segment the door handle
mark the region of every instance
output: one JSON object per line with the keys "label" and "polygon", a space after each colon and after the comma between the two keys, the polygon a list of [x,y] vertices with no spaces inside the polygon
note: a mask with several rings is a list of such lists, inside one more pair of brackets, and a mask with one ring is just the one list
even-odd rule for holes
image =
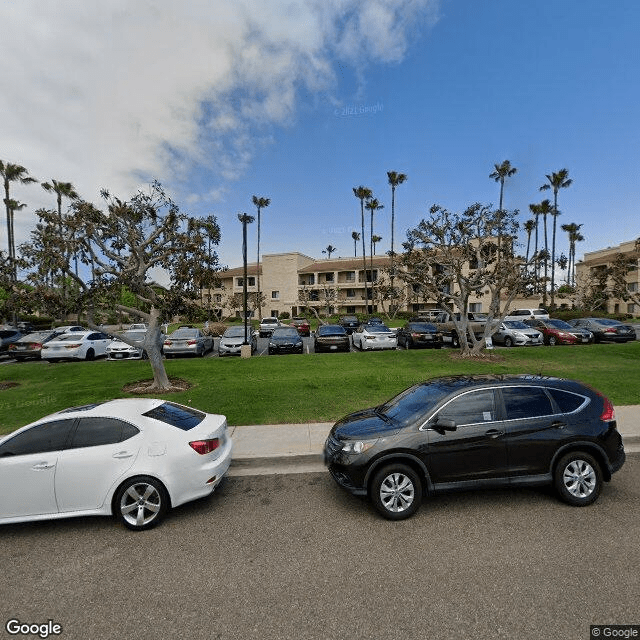
{"label": "door handle", "polygon": [[565,428],[567,425],[567,423],[562,421],[556,421],[551,424],[552,429],[553,428],[556,428],[561,429]]}
{"label": "door handle", "polygon": [[504,434],[504,431],[503,431],[496,429],[490,429],[484,434],[492,438],[496,438]]}
{"label": "door handle", "polygon": [[33,470],[46,470],[55,467],[55,463],[52,463],[42,462],[37,464],[32,467]]}
{"label": "door handle", "polygon": [[123,451],[113,454],[113,458],[122,459],[130,458],[133,454],[130,453],[126,451]]}

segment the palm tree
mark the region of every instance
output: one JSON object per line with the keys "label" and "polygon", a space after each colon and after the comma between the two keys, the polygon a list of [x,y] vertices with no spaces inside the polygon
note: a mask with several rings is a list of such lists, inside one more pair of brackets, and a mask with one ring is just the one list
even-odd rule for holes
{"label": "palm tree", "polygon": [[337,249],[335,246],[334,248],[331,244],[327,246],[326,249],[322,250],[322,253],[324,253],[328,254],[328,259],[330,259],[331,255],[331,253],[335,252]]}
{"label": "palm tree", "polygon": [[357,243],[360,239],[361,234],[353,230],[351,236],[354,242],[354,257],[357,257]]}
{"label": "palm tree", "polygon": [[28,171],[25,167],[0,160],[0,176],[2,176],[5,196],[4,201],[6,209],[7,237],[8,254],[11,259],[15,258],[15,241],[13,237],[13,230],[12,223],[13,213],[10,207],[11,200],[10,195],[10,182],[19,182],[22,184],[37,182],[36,179],[28,175]]}
{"label": "palm tree", "polygon": [[368,312],[368,294],[366,272],[366,259],[365,236],[364,207],[364,201],[372,197],[372,190],[361,185],[353,189],[354,196],[360,200],[361,208],[361,232],[362,246],[363,268],[365,287],[365,312]]}
{"label": "palm tree", "polygon": [[553,208],[549,200],[545,199],[538,205],[539,209],[539,214],[543,216],[544,240],[544,273],[543,296],[543,304],[546,306],[547,287],[549,254],[548,245],[547,222],[547,216],[553,212]]}
{"label": "palm tree", "polygon": [[569,251],[567,271],[567,284],[571,287],[575,282],[574,272],[575,268],[575,251],[576,243],[585,239],[579,232],[579,231],[583,224],[569,223],[561,226],[562,230],[568,233],[569,243]]}
{"label": "palm tree", "polygon": [[531,236],[533,232],[536,228],[536,219],[531,219],[524,222],[524,229],[527,234],[527,246],[526,257],[525,262],[528,263],[529,259],[530,248]]}
{"label": "palm tree", "polygon": [[494,163],[494,172],[491,173],[489,177],[500,183],[499,211],[502,211],[503,207],[503,197],[504,185],[506,178],[513,176],[517,171],[516,167],[512,167],[509,160],[505,160],[499,165]]}
{"label": "palm tree", "polygon": [[[371,197],[366,202],[365,206],[370,212],[370,264],[371,280],[373,284],[373,231],[374,213],[379,210],[383,209],[385,207],[375,198]],[[372,305],[373,303],[373,294],[372,296]]]}
{"label": "palm tree", "polygon": [[[534,217],[535,225],[534,255],[535,257],[535,274],[536,278],[539,278],[539,260],[537,259],[538,253],[538,242],[539,220],[539,216],[541,215],[540,206],[539,204],[530,204],[529,207],[530,211]],[[538,283],[536,281],[536,291],[538,287]]]}
{"label": "palm tree", "polygon": [[383,239],[381,236],[377,235],[373,235],[372,239],[373,245],[373,255],[377,254],[376,253],[376,244],[382,240]]}
{"label": "palm tree", "polygon": [[540,187],[540,191],[551,189],[553,190],[554,198],[553,212],[552,213],[554,219],[552,240],[551,261],[552,266],[551,281],[551,305],[553,308],[555,293],[554,289],[555,281],[554,270],[555,260],[555,252],[556,236],[557,218],[560,214],[557,207],[557,194],[560,189],[568,188],[572,184],[572,180],[568,176],[568,170],[564,168],[559,171],[546,176],[548,182],[544,184]]}
{"label": "palm tree", "polygon": [[16,256],[15,247],[14,222],[14,212],[24,209],[27,205],[24,203],[20,203],[13,199],[9,199],[6,203],[10,213],[10,223],[8,232],[9,234],[9,257],[12,261],[11,272],[13,280],[17,281],[17,273],[15,261]]}
{"label": "palm tree", "polygon": [[261,209],[270,206],[270,198],[258,197],[254,195],[251,200],[257,209],[257,296],[259,320],[262,320],[262,307],[260,291],[260,245],[261,223]]}
{"label": "palm tree", "polygon": [[395,191],[396,187],[406,181],[408,175],[392,171],[387,171],[388,182],[391,187],[392,195],[391,230],[391,248],[390,252],[391,260],[391,285],[393,288],[394,270],[394,259],[395,255],[394,250],[394,237],[395,215]]}
{"label": "palm tree", "polygon": [[[503,210],[503,199],[504,185],[506,178],[513,176],[517,171],[516,167],[512,167],[509,160],[505,160],[499,165],[494,163],[494,172],[491,173],[489,177],[500,183],[499,210],[499,219],[501,219],[501,214]],[[498,233],[498,253],[500,253],[502,231],[501,224]]]}

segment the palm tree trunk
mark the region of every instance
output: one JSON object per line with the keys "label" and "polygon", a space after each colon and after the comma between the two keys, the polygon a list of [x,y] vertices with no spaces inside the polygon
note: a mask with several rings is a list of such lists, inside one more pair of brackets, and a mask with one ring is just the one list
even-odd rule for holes
{"label": "palm tree trunk", "polygon": [[361,221],[362,243],[363,269],[364,274],[365,294],[365,313],[369,313],[368,306],[368,293],[367,284],[366,261],[366,254],[365,233],[364,210],[364,199],[361,199]]}
{"label": "palm tree trunk", "polygon": [[261,220],[260,212],[260,208],[258,205],[257,210],[257,272],[256,276],[257,288],[257,295],[256,299],[257,301],[259,321],[263,320],[262,319],[262,309],[260,291],[260,218]]}

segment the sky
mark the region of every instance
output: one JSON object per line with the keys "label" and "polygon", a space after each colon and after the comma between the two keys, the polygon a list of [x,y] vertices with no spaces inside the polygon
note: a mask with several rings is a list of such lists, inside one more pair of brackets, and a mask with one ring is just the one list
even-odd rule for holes
{"label": "sky", "polygon": [[[241,211],[255,216],[252,195],[271,199],[261,215],[261,254],[297,251],[321,260],[328,245],[337,248],[332,257],[354,255],[351,231],[360,231],[360,205],[352,188],[368,186],[385,207],[375,215],[374,232],[382,237],[376,253],[390,250],[391,195],[386,173],[392,170],[408,175],[396,192],[396,247],[435,203],[456,212],[476,202],[498,205],[499,185],[488,177],[496,164],[508,159],[518,172],[505,184],[504,207],[519,210],[521,223],[530,218],[529,205],[552,195],[538,191],[546,175],[566,167],[574,184],[559,193],[560,224],[583,224],[576,256],[639,237],[640,69],[637,36],[640,26],[640,3],[634,0],[606,3],[601,0],[537,0],[533,2],[458,0],[164,0],[50,0],[1,3],[0,160],[22,165],[39,181],[70,181],[83,198],[99,205],[101,187],[125,200],[158,178],[184,213],[197,216],[215,215],[221,227],[220,262],[231,267],[241,265]],[[16,215],[16,241],[26,241],[36,221],[35,209],[55,206],[55,196],[36,185],[12,185],[11,197],[28,205]],[[256,260],[256,223],[249,227],[249,260]],[[569,251],[565,233],[558,230],[557,253]],[[5,222],[0,225],[0,247],[6,250]]]}

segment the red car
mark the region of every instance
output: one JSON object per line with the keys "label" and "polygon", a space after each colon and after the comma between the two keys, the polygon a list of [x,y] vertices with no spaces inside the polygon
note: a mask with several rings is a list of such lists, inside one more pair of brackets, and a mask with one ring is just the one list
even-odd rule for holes
{"label": "red car", "polygon": [[543,333],[545,344],[553,346],[559,344],[587,344],[593,342],[593,333],[572,326],[560,319],[545,319],[543,320],[524,320],[525,323]]}
{"label": "red car", "polygon": [[308,321],[305,317],[294,317],[291,322],[291,326],[295,327],[298,331],[299,335],[304,336],[310,336],[310,325]]}

